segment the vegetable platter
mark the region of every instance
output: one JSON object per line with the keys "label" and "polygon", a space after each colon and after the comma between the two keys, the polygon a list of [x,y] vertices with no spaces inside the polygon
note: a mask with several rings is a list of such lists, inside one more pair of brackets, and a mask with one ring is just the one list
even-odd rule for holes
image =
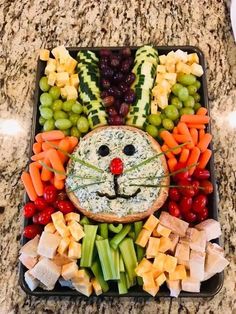
{"label": "vegetable platter", "polygon": [[56,47],[51,50],[41,49],[38,62],[29,167],[22,174],[21,178],[26,191],[23,210],[24,228],[20,253],[20,285],[26,293],[37,296],[88,296],[187,297],[210,297],[218,293],[223,284],[223,269],[228,265],[223,249],[219,246],[220,226],[218,220],[214,166],[204,56],[198,48],[190,46],[156,47],[145,45],[140,47],[104,48],[74,48]]}

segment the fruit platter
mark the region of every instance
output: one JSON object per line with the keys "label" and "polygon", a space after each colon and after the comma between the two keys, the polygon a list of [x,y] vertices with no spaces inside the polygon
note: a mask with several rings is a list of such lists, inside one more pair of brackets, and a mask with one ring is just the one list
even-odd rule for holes
{"label": "fruit platter", "polygon": [[223,285],[223,270],[229,264],[219,243],[221,228],[218,222],[212,144],[204,59],[202,52],[194,47],[156,47],[145,45],[140,47],[104,48],[66,48],[62,45],[49,50],[41,49],[39,55],[36,84],[35,102],[29,165],[20,177],[26,191],[23,210],[24,224],[20,254],[20,285],[26,293],[38,296],[84,296],[207,297],[215,295]]}

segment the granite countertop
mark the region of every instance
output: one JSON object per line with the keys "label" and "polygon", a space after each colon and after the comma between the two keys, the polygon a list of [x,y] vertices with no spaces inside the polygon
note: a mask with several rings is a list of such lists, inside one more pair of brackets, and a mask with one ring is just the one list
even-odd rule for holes
{"label": "granite countertop", "polygon": [[[1,32],[0,53],[0,158],[0,233],[1,237],[0,248],[0,313],[109,313],[223,313],[236,313],[235,272],[236,217],[235,212],[236,203],[235,176],[236,170],[235,145],[236,111],[236,48],[230,26],[228,3],[222,0],[196,0],[190,1],[184,0],[168,1],[152,0],[140,1],[136,0],[116,1],[92,0],[26,1],[4,1],[0,5],[0,28]],[[214,141],[215,157],[215,172],[218,184],[219,204],[219,216],[223,231],[222,240],[230,266],[226,269],[224,285],[220,293],[211,299],[160,299],[98,298],[82,299],[56,298],[42,299],[27,296],[21,289],[18,282],[18,253],[20,245],[19,241],[22,228],[22,216],[20,211],[24,191],[20,181],[21,172],[27,166],[32,121],[33,99],[36,75],[36,65],[39,48],[64,44],[68,46],[101,46],[140,45],[150,43],[158,45],[196,45],[204,52],[207,62],[207,75]]]}

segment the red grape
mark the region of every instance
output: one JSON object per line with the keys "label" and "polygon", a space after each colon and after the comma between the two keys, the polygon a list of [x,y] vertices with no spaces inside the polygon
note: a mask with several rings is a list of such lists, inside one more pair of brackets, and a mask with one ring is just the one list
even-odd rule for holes
{"label": "red grape", "polygon": [[103,104],[105,107],[109,107],[113,105],[115,100],[114,96],[108,96],[102,99],[103,103]]}
{"label": "red grape", "polygon": [[180,194],[178,189],[176,188],[170,188],[169,191],[169,196],[172,201],[174,201],[178,202],[180,199]]}
{"label": "red grape", "polygon": [[129,90],[125,93],[125,94],[124,98],[125,102],[129,103],[133,103],[135,100],[135,92],[131,89]]}
{"label": "red grape", "polygon": [[[49,207],[45,209],[41,212],[39,214],[38,220],[39,224],[45,225],[49,223],[50,221],[51,223],[51,216],[55,211],[56,210],[52,207]],[[60,202],[62,202],[61,200]]]}
{"label": "red grape", "polygon": [[120,54],[124,57],[126,58],[131,56],[131,49],[129,47],[125,47],[121,49]]}
{"label": "red grape", "polygon": [[46,202],[48,203],[52,203],[56,201],[58,192],[57,193],[57,189],[53,186],[55,185],[49,185],[44,188],[44,195],[43,195]]}
{"label": "red grape", "polygon": [[101,57],[107,57],[111,55],[112,53],[113,52],[109,49],[102,48],[102,50],[101,48],[99,53]]}
{"label": "red grape", "polygon": [[117,112],[115,108],[114,107],[110,107],[106,109],[108,110],[107,111],[108,115],[112,117],[112,116],[116,116],[117,114]]}
{"label": "red grape", "polygon": [[174,201],[170,201],[168,205],[168,209],[170,214],[175,217],[180,217],[180,210],[178,206]]}
{"label": "red grape", "polygon": [[208,216],[209,213],[207,208],[203,208],[197,215],[198,221],[200,222],[205,220],[209,217]]}
{"label": "red grape", "polygon": [[34,216],[36,212],[36,207],[34,203],[30,202],[29,202],[25,204],[24,207],[24,216],[27,218],[29,218]]}
{"label": "red grape", "polygon": [[188,212],[184,214],[184,218],[187,222],[192,223],[196,221],[197,219],[197,215],[195,213],[188,211],[190,212]]}
{"label": "red grape", "polygon": [[129,71],[131,66],[131,62],[127,59],[123,61],[121,65],[121,69],[120,67],[121,72],[126,73]]}
{"label": "red grape", "polygon": [[192,206],[192,210],[196,213],[200,213],[203,208],[205,208],[205,207],[207,203],[207,199],[206,195],[200,194],[195,197],[194,197]]}
{"label": "red grape", "polygon": [[124,117],[127,116],[127,115],[129,111],[129,105],[127,103],[123,102],[120,107],[119,114]]}
{"label": "red grape", "polygon": [[112,55],[110,58],[110,65],[115,68],[119,66],[120,64],[120,56],[118,55]]}
{"label": "red grape", "polygon": [[66,201],[62,200],[63,201],[59,201],[58,204],[58,209],[64,214],[66,214],[74,211],[74,206],[70,201]]}
{"label": "red grape", "polygon": [[119,88],[123,93],[127,92],[129,88],[128,85],[122,82],[123,83],[120,83],[118,87],[119,87]]}
{"label": "red grape", "polygon": [[38,197],[34,202],[35,205],[37,209],[38,210],[40,211],[46,208],[48,205],[45,199],[41,197]]}
{"label": "red grape", "polygon": [[104,89],[108,89],[111,85],[110,81],[108,79],[104,78],[102,78],[101,81],[101,85]]}
{"label": "red grape", "polygon": [[40,225],[36,224],[31,224],[33,225],[29,225],[25,227],[23,233],[24,237],[29,238],[27,239],[32,239],[38,234],[40,235],[42,232],[42,227]]}
{"label": "red grape", "polygon": [[124,124],[124,120],[123,117],[122,117],[118,115],[114,116],[112,116],[108,118],[108,123],[111,125],[120,125]]}
{"label": "red grape", "polygon": [[113,68],[112,70],[110,67],[106,67],[105,69],[102,69],[102,75],[106,78],[112,78],[112,77],[114,74]]}
{"label": "red grape", "polygon": [[120,72],[116,73],[115,73],[113,77],[113,81],[116,83],[121,82],[124,78],[124,74]]}
{"label": "red grape", "polygon": [[190,211],[192,207],[192,202],[193,202],[192,198],[187,196],[183,196],[180,201],[179,205],[181,212],[185,214],[186,213]]}
{"label": "red grape", "polygon": [[203,188],[203,193],[206,194],[211,194],[213,191],[213,186],[211,182],[207,180],[203,180],[202,182],[201,180],[200,187]]}
{"label": "red grape", "polygon": [[102,99],[109,96],[109,94],[107,90],[101,92],[101,97]]}
{"label": "red grape", "polygon": [[130,72],[132,73],[128,74],[125,80],[125,83],[129,85],[130,85],[134,82],[136,77],[134,73]]}
{"label": "red grape", "polygon": [[196,168],[193,173],[193,177],[199,180],[205,180],[209,178],[210,176],[210,172],[206,169],[204,169]]}

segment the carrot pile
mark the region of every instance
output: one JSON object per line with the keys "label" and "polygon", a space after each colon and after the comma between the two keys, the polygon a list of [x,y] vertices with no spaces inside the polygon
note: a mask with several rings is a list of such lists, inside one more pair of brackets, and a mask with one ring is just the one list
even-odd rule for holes
{"label": "carrot pile", "polygon": [[56,189],[61,190],[64,188],[66,175],[65,168],[65,164],[68,160],[68,154],[72,153],[75,147],[78,143],[78,139],[75,137],[66,137],[62,131],[56,130],[40,133],[35,136],[36,141],[33,145],[33,150],[34,154],[31,158],[32,162],[29,166],[29,172],[23,172],[21,178],[27,193],[31,201],[35,201],[36,198],[42,196],[45,184],[45,183],[49,182],[54,185]]}
{"label": "carrot pile", "polygon": [[[166,131],[162,131],[160,135],[164,142],[161,148],[163,152],[164,152],[171,148],[175,150],[171,152],[167,152],[166,154],[168,166],[170,171],[174,171],[175,168],[178,162],[184,163],[187,166],[194,164],[197,164],[198,168],[204,169],[211,157],[212,151],[208,147],[212,139],[212,135],[205,131],[206,127],[210,119],[207,115],[207,108],[201,107],[195,115],[187,115],[185,114],[181,116],[180,121],[177,126],[173,129],[173,133]],[[196,167],[196,166],[189,169],[189,174],[192,175]],[[187,143],[182,147],[176,147],[179,145],[179,144]]]}

